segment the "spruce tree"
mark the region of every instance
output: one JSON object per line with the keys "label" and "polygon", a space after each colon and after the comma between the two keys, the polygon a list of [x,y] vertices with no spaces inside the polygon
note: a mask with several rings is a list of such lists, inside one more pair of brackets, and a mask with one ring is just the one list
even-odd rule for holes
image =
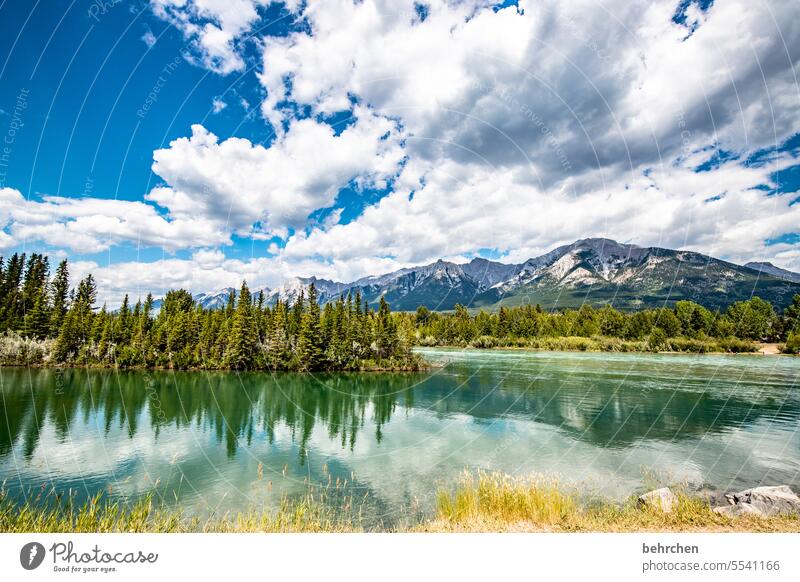
{"label": "spruce tree", "polygon": [[39,340],[46,338],[49,332],[47,307],[44,293],[38,293],[35,299],[32,309],[26,313],[25,320],[25,336]]}
{"label": "spruce tree", "polygon": [[272,321],[270,334],[267,347],[267,360],[269,365],[274,369],[280,370],[288,367],[291,356],[288,332],[288,318],[285,303],[278,298],[272,313]]}
{"label": "spruce tree", "polygon": [[377,348],[379,358],[387,358],[393,356],[398,344],[398,340],[396,327],[391,317],[389,305],[383,296],[381,296],[377,315],[375,323],[375,341]]}
{"label": "spruce tree", "polygon": [[116,322],[114,332],[113,334],[115,343],[122,344],[126,344],[130,341],[131,333],[130,325],[131,317],[129,306],[129,296],[126,294],[123,301],[116,318]]}
{"label": "spruce tree", "polygon": [[297,350],[301,368],[308,371],[319,370],[324,361],[324,352],[322,340],[322,335],[320,309],[317,299],[316,287],[312,281],[309,287],[308,292],[307,307],[302,316]]}
{"label": "spruce tree", "polygon": [[67,361],[75,358],[86,340],[90,335],[93,315],[92,310],[96,295],[96,287],[93,276],[90,274],[79,283],[78,289],[74,296],[69,309],[62,324],[54,349],[54,355],[57,361]]}
{"label": "spruce tree", "polygon": [[245,370],[253,368],[256,351],[256,336],[253,319],[251,296],[247,283],[243,281],[233,318],[226,356],[226,363],[230,368],[238,370]]}
{"label": "spruce tree", "polygon": [[50,332],[53,336],[57,336],[60,330],[61,325],[68,308],[67,301],[69,289],[69,279],[68,264],[66,258],[60,262],[56,270],[51,286],[52,302],[52,308],[50,320]]}
{"label": "spruce tree", "polygon": [[9,260],[3,280],[2,290],[0,288],[0,332],[7,330],[14,330],[19,329],[23,310],[22,307],[22,295],[21,286],[25,254],[20,255],[15,253]]}

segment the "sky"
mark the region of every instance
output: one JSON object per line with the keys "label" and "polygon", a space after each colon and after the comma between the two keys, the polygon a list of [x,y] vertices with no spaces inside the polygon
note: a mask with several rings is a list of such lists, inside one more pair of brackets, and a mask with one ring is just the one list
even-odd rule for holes
{"label": "sky", "polygon": [[477,256],[518,263],[580,238],[603,236],[622,242],[694,250],[739,263],[760,259],[800,272],[800,12],[796,0],[543,0],[518,2],[369,0],[0,0],[0,254],[40,252],[70,260],[74,279],[92,271],[103,301],[181,287],[199,292],[237,285],[245,278],[252,288],[279,286],[288,277],[313,275],[342,282],[443,258],[461,261]]}

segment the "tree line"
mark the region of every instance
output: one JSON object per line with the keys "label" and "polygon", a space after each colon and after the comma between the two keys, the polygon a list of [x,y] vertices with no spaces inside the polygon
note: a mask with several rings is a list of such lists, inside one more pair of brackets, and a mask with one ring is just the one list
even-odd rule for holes
{"label": "tree line", "polygon": [[[197,304],[186,290],[168,291],[157,310],[151,293],[133,305],[126,294],[119,309],[98,308],[96,283],[90,273],[70,289],[68,261],[61,260],[51,277],[48,257],[37,253],[0,258],[0,363],[37,362],[135,367],[153,367],[252,370],[299,370],[417,369],[422,361],[410,351],[413,344],[488,347],[507,345],[530,345],[555,349],[586,349],[584,344],[575,346],[538,340],[553,338],[614,338],[631,343],[632,348],[694,350],[710,344],[727,351],[748,351],[755,340],[783,343],[787,352],[800,353],[800,295],[795,295],[791,304],[779,314],[771,304],[757,297],[734,303],[723,311],[712,311],[693,301],[678,301],[672,306],[626,313],[609,306],[547,311],[538,305],[500,308],[497,312],[471,312],[459,304],[452,313],[433,312],[422,306],[414,313],[393,313],[383,297],[374,311],[359,293],[345,295],[321,307],[313,284],[293,302],[280,300],[268,306],[262,291],[254,296],[244,281],[238,293],[231,291],[223,309],[209,309]],[[617,349],[619,345],[599,344],[599,349]]]}
{"label": "tree line", "polygon": [[343,296],[321,307],[313,284],[293,302],[280,301],[267,306],[263,292],[253,296],[244,281],[238,293],[232,291],[223,309],[208,309],[196,303],[186,290],[169,290],[157,310],[151,294],[132,305],[127,294],[116,311],[96,307],[97,289],[93,276],[89,274],[70,290],[67,260],[62,260],[50,278],[48,257],[35,253],[27,257],[16,253],[7,262],[0,256],[0,333],[5,333],[7,343],[12,336],[46,345],[41,358],[51,363],[113,365],[128,367],[153,367],[252,370],[270,369],[304,371],[374,369],[416,369],[421,360],[410,352],[414,333],[398,323],[387,302],[382,299],[375,311],[359,294]]}
{"label": "tree line", "polygon": [[[420,343],[431,345],[472,345],[476,347],[491,347],[516,340],[530,340],[539,338],[592,337],[616,338],[633,342],[645,342],[653,349],[666,348],[669,338],[680,338],[696,342],[733,340],[785,343],[786,351],[793,353],[800,352],[800,295],[795,295],[790,305],[780,315],[770,303],[758,297],[733,303],[725,311],[712,311],[693,301],[678,301],[671,307],[648,309],[627,313],[608,306],[596,308],[586,304],[577,309],[568,309],[552,312],[545,311],[540,305],[528,305],[517,307],[503,307],[492,313],[481,310],[473,315],[463,306],[457,305],[452,313],[431,312],[423,306],[417,309],[415,321]],[[740,349],[746,346],[728,341],[728,347]]]}

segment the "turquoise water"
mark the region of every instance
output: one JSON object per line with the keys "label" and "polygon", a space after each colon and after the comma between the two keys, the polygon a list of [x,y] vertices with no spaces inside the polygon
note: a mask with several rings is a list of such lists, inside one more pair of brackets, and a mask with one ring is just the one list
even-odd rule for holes
{"label": "turquoise water", "polygon": [[0,480],[14,497],[22,499],[44,489],[86,497],[100,491],[127,500],[150,492],[197,515],[275,506],[283,496],[302,495],[311,486],[326,486],[361,499],[367,520],[387,524],[431,511],[437,488],[452,485],[466,469],[498,470],[513,474],[548,473],[595,494],[619,499],[654,483],[685,483],[692,487],[735,490],[763,483],[800,486],[800,393],[797,386],[800,358],[748,356],[706,356],[490,351],[423,349],[426,358],[443,366],[424,373],[302,374],[107,371],[0,368]]}

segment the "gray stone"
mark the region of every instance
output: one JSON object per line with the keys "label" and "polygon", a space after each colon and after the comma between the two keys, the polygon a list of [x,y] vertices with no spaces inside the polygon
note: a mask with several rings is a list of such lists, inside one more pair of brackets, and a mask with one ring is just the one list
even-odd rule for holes
{"label": "gray stone", "polygon": [[751,515],[760,517],[764,517],[764,513],[752,505],[745,503],[735,505],[727,505],[714,508],[713,511],[718,514],[731,517],[735,517]]}
{"label": "gray stone", "polygon": [[746,490],[733,495],[734,507],[741,505],[749,505],[760,511],[763,514],[768,516],[800,513],[800,497],[792,491],[789,486],[783,485],[781,486],[766,486],[758,487]]}
{"label": "gray stone", "polygon": [[657,509],[667,513],[671,512],[677,503],[677,497],[669,488],[665,487],[645,493],[638,498],[638,505],[641,507]]}

